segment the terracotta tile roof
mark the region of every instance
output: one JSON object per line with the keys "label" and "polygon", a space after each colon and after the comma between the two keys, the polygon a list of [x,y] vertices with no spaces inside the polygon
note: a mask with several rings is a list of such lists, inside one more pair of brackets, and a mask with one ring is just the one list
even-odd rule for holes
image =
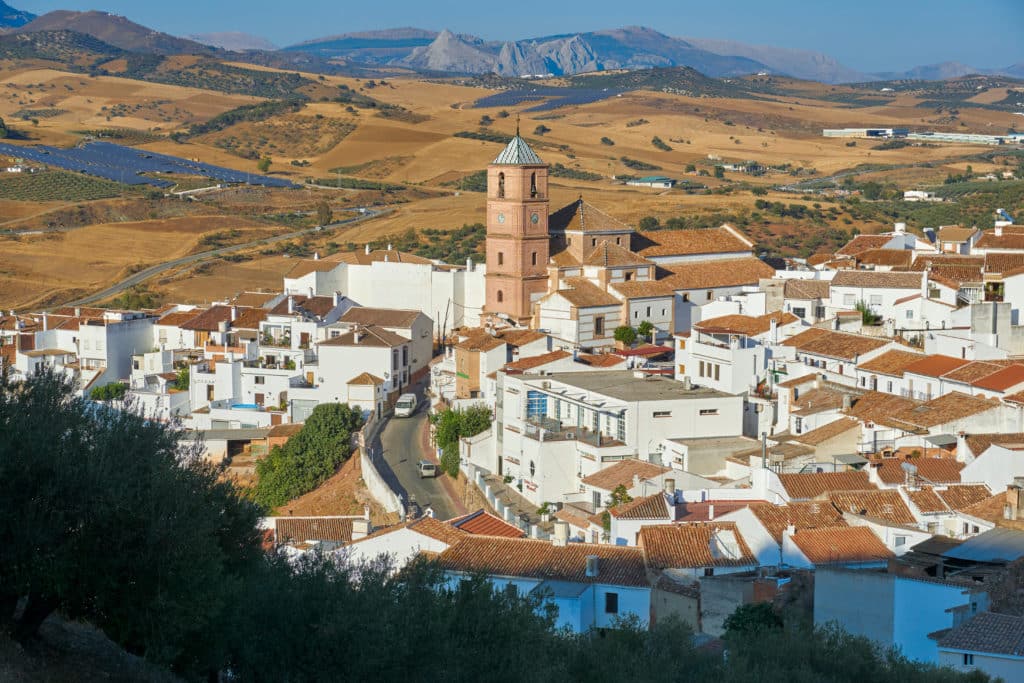
{"label": "terracotta tile roof", "polygon": [[583,277],[563,278],[562,283],[565,287],[557,292],[574,306],[580,308],[615,306],[621,305],[621,301]]}
{"label": "terracotta tile roof", "polygon": [[802,530],[793,535],[792,540],[809,561],[816,565],[885,561],[895,556],[876,535],[866,526],[858,527],[837,527]]}
{"label": "terracotta tile roof", "polygon": [[568,508],[556,511],[553,515],[555,519],[567,522],[571,526],[579,529],[586,530],[590,529],[592,523],[590,519],[580,514],[575,514]]}
{"label": "terracotta tile roof", "polygon": [[1007,275],[1011,273],[1017,274],[1024,265],[1024,253],[989,253],[984,256],[984,268],[986,273]]}
{"label": "terracotta tile roof", "polygon": [[995,399],[990,400],[957,392],[952,392],[895,415],[894,418],[900,422],[920,428],[928,428],[966,418],[997,408],[1001,404]]}
{"label": "terracotta tile roof", "polygon": [[845,417],[840,418],[815,429],[800,435],[791,437],[792,441],[812,446],[817,446],[829,440],[854,429],[860,430],[861,426],[859,421],[850,419]]}
{"label": "terracotta tile roof", "polygon": [[784,533],[789,525],[795,526],[797,531],[816,528],[843,526],[847,526],[840,512],[828,502],[808,501],[804,502],[791,502],[787,505],[777,505],[766,503],[750,505],[751,511],[777,543],[781,543]]}
{"label": "terracotta tile roof", "polygon": [[612,243],[607,240],[603,240],[583,258],[582,265],[607,267],[624,266],[637,266],[650,265],[649,261],[641,256],[619,245]]}
{"label": "terracotta tile roof", "polygon": [[407,524],[406,528],[449,545],[455,544],[468,537],[468,534],[464,531],[457,529],[449,524],[429,516],[424,516]]}
{"label": "terracotta tile roof", "polygon": [[830,295],[830,283],[826,280],[817,280],[789,279],[785,281],[783,290],[785,299],[811,300],[818,299],[827,299]]}
{"label": "terracotta tile roof", "polygon": [[899,289],[913,289],[920,290],[922,282],[922,277],[920,273],[912,272],[882,271],[850,270],[840,270],[831,281],[832,288],[839,287]]}
{"label": "terracotta tile roof", "polygon": [[886,352],[857,366],[858,370],[873,373],[901,377],[906,367],[924,358],[924,356],[920,353],[895,349]]}
{"label": "terracotta tile roof", "polygon": [[923,514],[948,512],[948,508],[931,487],[925,486],[917,489],[907,489],[906,494],[913,505]]}
{"label": "terracotta tile roof", "polygon": [[482,509],[474,512],[448,520],[447,523],[460,530],[470,534],[495,537],[520,538],[526,535],[523,530]]}
{"label": "terracotta tile roof", "polygon": [[353,517],[335,518],[326,517],[304,518],[294,518],[280,517],[275,520],[276,537],[279,544],[294,542],[300,543],[307,541],[331,541],[347,543],[352,540]]}
{"label": "terracotta tile roof", "polygon": [[627,282],[621,282],[609,283],[610,288],[626,298],[652,298],[659,297],[668,298],[674,296],[675,289],[669,280],[634,280]]}
{"label": "terracotta tile roof", "polygon": [[854,400],[852,408],[846,413],[866,422],[876,422],[880,423],[889,416],[893,414],[915,408],[920,403],[909,398],[875,391],[869,391]]}
{"label": "terracotta tile roof", "polygon": [[710,522],[728,513],[750,506],[751,501],[722,500],[709,500],[701,502],[687,502],[675,504],[675,512],[674,521],[690,523],[699,522]]}
{"label": "terracotta tile roof", "polygon": [[943,489],[936,489],[936,493],[948,506],[954,510],[962,510],[970,507],[988,499],[991,495],[987,486],[983,484],[962,484],[964,485],[950,486]]}
{"label": "terracotta tile roof", "polygon": [[1024,616],[1020,616],[989,612],[980,612],[971,619],[950,630],[938,639],[938,648],[946,650],[953,650],[1016,657],[1024,657]]}
{"label": "terracotta tile roof", "polygon": [[745,540],[733,522],[712,522],[646,526],[642,527],[638,535],[638,546],[642,548],[648,566],[657,570],[687,568],[750,566],[758,564]]}
{"label": "terracotta tile roof", "polygon": [[930,280],[935,281],[939,281],[952,287],[957,288],[965,284],[972,284],[977,285],[983,282],[982,268],[980,266],[962,265],[933,265],[927,272]]}
{"label": "terracotta tile roof", "polygon": [[625,362],[625,358],[615,354],[607,353],[605,354],[579,354],[577,358],[581,362],[592,367],[596,367],[607,368],[616,366]]}
{"label": "terracotta tile roof", "polygon": [[494,335],[490,334],[487,330],[479,328],[465,330],[459,333],[460,340],[454,345],[456,349],[468,351],[490,351],[506,343]]}
{"label": "terracotta tile roof", "polygon": [[186,322],[178,324],[179,329],[184,329],[202,331],[217,331],[220,322],[228,322],[231,318],[231,306],[215,305]]}
{"label": "terracotta tile roof", "polygon": [[410,328],[422,313],[418,310],[413,310],[378,308],[356,306],[349,309],[338,321],[351,324],[376,325],[381,327]]}
{"label": "terracotta tile roof", "polygon": [[272,292],[242,292],[234,297],[231,301],[232,304],[239,306],[244,306],[256,308],[261,308],[279,294]]}
{"label": "terracotta tile roof", "polygon": [[588,233],[595,232],[633,232],[630,227],[581,199],[579,199],[549,214],[549,230],[555,232],[567,231]]}
{"label": "terracotta tile roof", "polygon": [[1024,404],[1024,391],[1020,391],[1003,397],[1003,401],[1007,402],[1019,404]]}
{"label": "terracotta tile roof", "polygon": [[961,382],[969,384],[982,378],[999,371],[1003,366],[993,363],[982,361],[973,361],[943,375],[942,378],[952,381]]}
{"label": "terracotta tile roof", "polygon": [[385,384],[385,380],[368,372],[364,372],[347,381],[347,385],[372,385],[377,386]]}
{"label": "terracotta tile roof", "polygon": [[826,386],[818,388],[812,388],[802,394],[790,404],[791,414],[798,415],[810,415],[837,409],[841,407],[847,392]]}
{"label": "terracotta tile roof", "polygon": [[788,325],[801,320],[791,313],[779,311],[774,311],[761,316],[750,316],[737,314],[721,316],[703,320],[692,326],[708,333],[714,332],[755,336],[769,332],[773,320],[780,326]]}
{"label": "terracotta tile roof", "polygon": [[825,264],[833,260],[835,254],[827,253],[817,253],[807,257],[807,264],[811,267]]}
{"label": "terracotta tile roof", "polygon": [[205,309],[194,309],[193,311],[183,312],[174,312],[166,314],[157,320],[155,324],[161,326],[167,326],[178,327],[192,320],[205,312]]}
{"label": "terracotta tile roof", "polygon": [[523,372],[541,367],[541,366],[567,358],[572,356],[570,352],[562,350],[557,350],[544,354],[525,358],[506,364],[505,371],[516,371]]}
{"label": "terracotta tile roof", "polygon": [[924,271],[929,269],[933,265],[952,265],[975,266],[983,266],[986,261],[986,256],[973,256],[953,254],[947,254],[928,253],[924,254],[917,254],[913,263],[910,269],[914,271]]}
{"label": "terracotta tile roof", "polygon": [[956,242],[958,243],[966,241],[979,231],[975,228],[967,228],[957,225],[950,225],[946,226],[941,226],[937,232],[937,241],[942,242]]}
{"label": "terracotta tile roof", "polygon": [[998,493],[991,496],[959,509],[958,511],[969,516],[988,521],[997,523],[1004,519],[1004,507],[1006,503],[1006,497],[1005,493]]}
{"label": "terracotta tile roof", "polygon": [[284,277],[288,279],[297,279],[315,272],[328,272],[336,268],[341,264],[337,261],[332,259],[301,259],[294,264]]}
{"label": "terracotta tile roof", "polygon": [[1024,432],[1016,433],[989,433],[969,434],[965,437],[967,446],[970,451],[975,457],[979,456],[992,445],[1016,444],[1020,444],[1024,443]]}
{"label": "terracotta tile roof", "polygon": [[672,230],[660,230],[636,233],[633,242],[633,250],[644,258],[658,257],[741,252],[752,252],[753,244],[730,226],[724,225],[717,228]]}
{"label": "terracotta tile roof", "polygon": [[1024,365],[1015,364],[988,375],[974,382],[973,386],[982,389],[999,392],[1004,392],[1017,386],[1024,382]]}
{"label": "terracotta tile roof", "polygon": [[[642,551],[638,548],[595,544],[570,543],[565,546],[555,546],[549,541],[526,539],[515,539],[468,535],[439,555],[437,561],[442,568],[449,571],[471,573],[480,572],[498,576],[571,581],[578,583],[645,587],[649,585]],[[596,556],[598,560],[598,573],[594,578],[586,575],[587,556]]]}
{"label": "terracotta tile roof", "polygon": [[996,236],[994,231],[986,231],[980,239],[975,244],[975,249],[999,249],[1019,251],[1024,250],[1024,233],[1014,232],[1008,232],[1004,229],[1002,236]]}
{"label": "terracotta tile roof", "polygon": [[619,461],[592,474],[582,479],[581,483],[589,486],[607,491],[613,491],[618,485],[623,485],[628,489],[632,487],[634,482],[634,476],[639,476],[641,480],[654,478],[670,470],[670,468],[635,459],[628,459]]}
{"label": "terracotta tile roof", "polygon": [[968,364],[971,361],[940,354],[932,354],[921,358],[920,360],[905,367],[903,372],[918,374],[924,376],[938,378],[944,375]]}
{"label": "terracotta tile roof", "polygon": [[286,297],[269,311],[276,315],[288,315],[288,303],[290,298],[293,303],[293,310],[297,313],[303,311],[317,317],[321,318],[335,308],[334,297],[322,296],[317,296],[311,297],[300,295],[290,295],[290,297]]}
{"label": "terracotta tile roof", "polygon": [[498,336],[501,340],[514,347],[518,347],[544,339],[548,336],[544,333],[536,330],[526,329],[507,329],[498,331]]}
{"label": "terracotta tile roof", "polygon": [[794,347],[801,352],[852,361],[856,360],[859,356],[885,346],[890,343],[889,339],[880,338],[816,328],[811,328],[784,341],[781,345]]}
{"label": "terracotta tile roof", "polygon": [[896,489],[872,489],[870,490],[861,490],[833,491],[828,494],[828,498],[839,511],[857,515],[861,515],[886,521],[894,524],[909,525],[916,523],[916,519]]}
{"label": "terracotta tile roof", "polygon": [[360,328],[360,338],[357,343],[354,331],[343,334],[337,337],[319,342],[318,346],[359,346],[382,347],[393,347],[408,343],[410,340],[402,336],[380,327],[369,325]]}
{"label": "terracotta tile roof", "polygon": [[760,280],[773,278],[776,271],[769,265],[754,256],[735,259],[716,259],[673,265],[664,269],[668,272],[663,281],[674,290],[708,289],[746,285],[756,285]]}
{"label": "terracotta tile roof", "polygon": [[965,464],[950,458],[919,457],[908,460],[896,458],[889,458],[881,460],[877,466],[873,464],[880,480],[884,483],[892,485],[901,484],[906,481],[907,475],[902,466],[906,461],[918,468],[916,473],[930,484],[948,484],[961,482],[960,473]]}
{"label": "terracotta tile roof", "polygon": [[620,519],[669,520],[670,518],[665,496],[661,491],[657,493],[646,497],[637,498],[630,502],[609,509],[608,512],[613,516]]}
{"label": "terracotta tile roof", "polygon": [[368,265],[379,262],[400,263],[422,265],[433,265],[432,260],[405,252],[401,252],[393,249],[375,250],[366,255],[365,249],[348,252],[342,252],[326,257],[319,261],[333,261],[337,263],[346,263],[352,265]]}
{"label": "terracotta tile roof", "polygon": [[567,249],[563,249],[563,250],[552,253],[549,258],[549,262],[561,268],[567,268],[578,267],[581,265],[578,259]]}
{"label": "terracotta tile roof", "polygon": [[267,310],[260,308],[244,308],[238,307],[237,312],[236,319],[231,322],[231,329],[239,329],[258,330],[260,323],[266,318]]}
{"label": "terracotta tile roof", "polygon": [[52,312],[55,315],[91,318],[102,317],[107,311],[107,309],[95,307],[78,307],[66,306],[58,308]]}
{"label": "terracotta tile roof", "polygon": [[870,249],[881,249],[894,238],[890,235],[866,235],[862,234],[856,236],[849,242],[837,251],[836,255],[854,256]]}
{"label": "terracotta tile roof", "polygon": [[833,473],[815,473],[779,474],[778,477],[790,500],[806,500],[813,499],[833,491],[858,490],[866,490],[872,488],[867,473],[862,471],[848,471]]}
{"label": "terracotta tile roof", "polygon": [[913,258],[914,252],[908,249],[869,249],[855,255],[857,262],[862,265],[887,266],[906,268],[910,266]]}

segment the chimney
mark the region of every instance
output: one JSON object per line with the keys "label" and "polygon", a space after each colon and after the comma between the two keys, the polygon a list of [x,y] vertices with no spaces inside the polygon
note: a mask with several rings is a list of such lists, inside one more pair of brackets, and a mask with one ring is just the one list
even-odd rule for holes
{"label": "chimney", "polygon": [[714,504],[709,504],[708,507],[708,520],[710,521],[714,519]]}
{"label": "chimney", "polygon": [[[74,313],[75,317],[80,317],[81,315],[81,308],[77,307],[74,309]],[[12,310],[12,314],[13,316],[13,312]]]}
{"label": "chimney", "polygon": [[895,225],[895,233],[902,234],[906,233],[906,223],[902,222],[896,222]]}
{"label": "chimney", "polygon": [[393,250],[393,245],[390,243],[388,243],[387,246],[387,251],[389,251],[389,252]]}
{"label": "chimney", "polygon": [[45,311],[42,315],[42,325],[43,331],[47,331],[48,329],[48,315]]}
{"label": "chimney", "polygon": [[778,323],[777,319],[773,318],[770,321],[770,329],[769,331],[770,335],[769,339],[771,344],[775,345],[779,343],[778,336]]}
{"label": "chimney", "polygon": [[368,256],[371,252],[370,245],[371,244],[367,243],[364,248],[364,253]]}
{"label": "chimney", "polygon": [[842,401],[842,410],[847,413],[852,407],[852,396],[849,394],[843,394]]}
{"label": "chimney", "polygon": [[959,462],[966,463],[970,455],[966,438],[967,437],[966,432],[962,431],[957,432],[956,453],[956,460]]}
{"label": "chimney", "polygon": [[676,489],[676,482],[674,478],[666,478],[663,485],[664,491],[666,495],[671,496],[674,501]]}
{"label": "chimney", "polygon": [[357,518],[352,520],[352,540],[355,541],[367,537],[371,532],[371,527],[370,520],[365,518]]}
{"label": "chimney", "polygon": [[997,238],[1003,236],[1003,226],[1002,222],[996,221],[995,226],[994,233]]}
{"label": "chimney", "polygon": [[364,508],[363,515],[364,519],[369,520],[370,520],[370,516],[371,512],[370,506],[368,504],[364,504]]}
{"label": "chimney", "polygon": [[683,377],[683,391],[690,391],[692,388],[692,383],[691,379],[688,375]]}
{"label": "chimney", "polygon": [[560,520],[556,520],[554,524],[554,531],[552,537],[552,545],[561,547],[568,545],[569,531],[569,526],[567,522]]}
{"label": "chimney", "polygon": [[313,287],[308,287],[307,290],[307,294],[308,298],[313,298],[315,294]]}
{"label": "chimney", "polygon": [[363,332],[361,328],[357,325],[352,328],[354,343],[359,344],[363,336]]}
{"label": "chimney", "polygon": [[314,252],[313,256],[313,260],[318,261],[320,258],[320,256],[318,252]]}
{"label": "chimney", "polygon": [[294,313],[294,307],[295,305],[294,298],[291,294],[287,298],[287,312],[290,314]]}
{"label": "chimney", "polygon": [[761,432],[761,463],[762,469],[767,469],[767,432]]}
{"label": "chimney", "polygon": [[635,488],[640,486],[641,480],[640,476],[638,474],[634,474],[633,477],[633,487]]}
{"label": "chimney", "polygon": [[340,292],[336,291],[333,294],[333,306],[336,307],[340,304],[341,296]]}
{"label": "chimney", "polygon": [[230,319],[233,323],[237,318],[237,307],[238,306],[232,305],[230,309]]}
{"label": "chimney", "polygon": [[796,533],[796,527],[791,521],[786,528],[785,535],[791,537]]}
{"label": "chimney", "polygon": [[1024,509],[1021,508],[1024,503],[1024,496],[1021,495],[1021,490],[1024,483],[1021,478],[1015,478],[1013,483],[1007,485],[1004,507],[1004,519],[1009,520],[1013,520],[1024,519]]}
{"label": "chimney", "polygon": [[586,566],[585,573],[588,578],[597,578],[599,574],[599,557],[596,555],[588,555],[586,558]]}

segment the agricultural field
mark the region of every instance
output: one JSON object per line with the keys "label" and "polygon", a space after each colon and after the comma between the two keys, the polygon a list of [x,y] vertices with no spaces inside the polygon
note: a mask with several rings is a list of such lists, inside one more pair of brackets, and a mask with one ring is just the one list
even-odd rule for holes
{"label": "agricultural field", "polygon": [[71,172],[54,170],[36,173],[0,173],[0,199],[27,202],[50,201],[85,201],[116,197],[135,190],[115,182]]}
{"label": "agricultural field", "polygon": [[[90,135],[153,151],[256,174],[259,159],[269,159],[271,176],[300,183],[312,178],[322,189],[230,188],[172,204],[140,196],[123,198],[123,219],[104,207],[122,193],[47,191],[5,194],[0,180],[0,209],[17,230],[58,224],[78,228],[59,237],[4,242],[32,264],[27,272],[1,253],[0,282],[0,306],[35,300],[14,278],[27,275],[34,288],[51,280],[61,296],[107,284],[129,268],[202,248],[203,235],[241,230],[288,230],[311,225],[318,205],[326,200],[337,218],[362,205],[388,210],[382,217],[269,250],[252,249],[231,260],[213,260],[151,282],[155,294],[201,302],[251,286],[276,287],[296,256],[391,240],[419,253],[468,255],[480,251],[472,235],[458,232],[485,219],[482,172],[517,126],[551,167],[552,209],[580,197],[633,226],[648,218],[663,226],[681,220],[692,227],[728,220],[747,232],[766,252],[795,255],[826,249],[855,231],[878,232],[899,218],[918,228],[937,219],[985,221],[982,211],[989,201],[1005,201],[1010,212],[1024,208],[1017,193],[989,195],[985,187],[944,187],[948,176],[1019,167],[1016,157],[994,158],[988,149],[964,144],[879,148],[876,142],[821,138],[821,128],[889,125],[980,133],[1008,129],[1016,120],[998,104],[1008,97],[1005,86],[979,90],[976,83],[938,92],[918,86],[886,94],[864,87],[822,85],[777,77],[718,80],[685,70],[610,73],[525,83],[499,79],[419,79],[407,76],[373,80],[325,74],[299,74],[237,63],[212,67],[208,57],[168,57],[153,63],[121,57],[98,64],[92,75],[7,61],[0,72],[0,117],[31,142],[69,146]],[[898,190],[942,187],[954,201],[926,211],[891,200]],[[670,176],[691,186],[667,190],[628,187],[622,179],[652,173]],[[814,192],[834,186],[880,188],[879,199],[838,200]],[[122,222],[134,225],[119,241],[84,239],[90,231]],[[717,171],[716,166],[753,161],[770,169],[762,175]],[[163,253],[124,237],[151,230]],[[203,216],[204,228],[197,236],[178,217]],[[260,72],[257,91],[236,86],[252,72]],[[121,253],[113,262],[107,251],[112,243]],[[78,268],[90,275],[69,277]],[[60,246],[75,243],[74,254]]]}

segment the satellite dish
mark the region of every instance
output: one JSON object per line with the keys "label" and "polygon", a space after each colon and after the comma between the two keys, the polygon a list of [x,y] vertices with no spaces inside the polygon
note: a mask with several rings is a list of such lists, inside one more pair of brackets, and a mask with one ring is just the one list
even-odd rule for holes
{"label": "satellite dish", "polygon": [[909,462],[903,462],[900,467],[906,472],[911,475],[916,474],[918,469],[917,466]]}

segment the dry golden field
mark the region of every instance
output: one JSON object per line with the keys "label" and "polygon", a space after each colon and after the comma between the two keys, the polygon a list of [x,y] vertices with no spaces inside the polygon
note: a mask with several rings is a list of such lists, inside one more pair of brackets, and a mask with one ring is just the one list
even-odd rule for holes
{"label": "dry golden field", "polygon": [[[444,185],[483,169],[500,150],[500,143],[454,137],[455,132],[480,130],[507,135],[515,129],[515,111],[502,118],[500,108],[480,109],[471,105],[492,90],[399,77],[372,88],[360,79],[310,75],[325,92],[341,85],[412,114],[395,117],[334,102],[310,102],[299,112],[256,123],[243,123],[178,144],[166,136],[258,98],[103,76],[0,62],[0,117],[39,143],[69,145],[81,139],[80,131],[124,127],[160,137],[141,147],[256,173],[256,163],[224,147],[255,151],[272,157],[271,172],[302,182],[305,178],[330,179],[340,167],[344,176],[407,186],[405,190],[231,190],[200,199],[193,216],[136,215],[123,222],[111,220],[57,234],[0,238],[0,308],[66,300],[112,283],[139,267],[198,250],[203,235],[239,227],[247,239],[295,228],[274,224],[273,214],[310,211],[326,200],[338,215],[344,208],[377,203],[393,210],[385,217],[313,237],[307,242],[317,248],[369,241],[424,228],[450,229],[484,220],[485,195]],[[716,164],[748,161],[815,170],[819,178],[865,165],[889,167],[857,175],[909,188],[938,183],[949,173],[995,170],[998,165],[964,159],[988,148],[954,145],[877,150],[872,142],[822,138],[822,127],[904,126],[983,132],[1004,131],[1016,122],[1010,113],[964,106],[955,125],[908,95],[893,95],[875,106],[854,106],[826,99],[855,92],[847,87],[791,82],[788,95],[766,95],[758,100],[698,97],[639,90],[596,103],[522,115],[519,126],[547,162],[603,176],[600,181],[551,178],[552,208],[582,196],[619,219],[633,224],[648,214],[664,219],[679,215],[752,212],[756,198],[749,189],[791,182],[785,173],[756,177],[727,172],[725,181],[685,174],[687,164],[709,173]],[[238,263],[216,260],[153,280],[148,286],[168,298],[203,302],[248,288],[277,287],[292,261],[252,249],[252,260]],[[742,182],[748,189],[726,194],[700,194],[632,188],[611,180],[614,175],[652,173],[693,180],[714,188]],[[80,203],[0,201],[0,230],[46,225],[47,216],[78,208]],[[993,89],[971,97],[981,105],[1001,100],[1005,91]],[[799,201],[799,195],[769,191],[762,199],[780,202]],[[622,157],[659,167],[656,171],[631,171]],[[882,224],[847,224],[840,227],[876,231]],[[26,112],[44,112],[35,125],[22,119]],[[781,235],[801,227],[781,224],[771,227]],[[673,148],[664,152],[651,143],[656,136]],[[480,127],[483,114],[494,119],[489,127]],[[292,159],[309,161],[305,167],[291,165]]]}

